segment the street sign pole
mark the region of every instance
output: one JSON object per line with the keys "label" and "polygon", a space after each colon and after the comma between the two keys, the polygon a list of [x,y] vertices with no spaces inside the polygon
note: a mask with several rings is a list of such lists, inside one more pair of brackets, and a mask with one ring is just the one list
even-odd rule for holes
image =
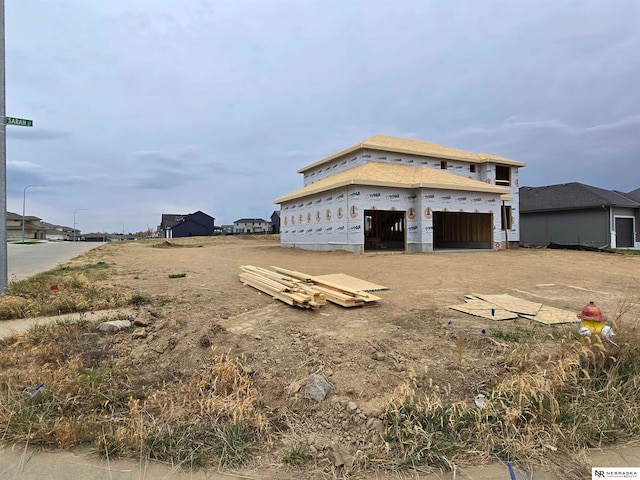
{"label": "street sign pole", "polygon": [[[8,288],[7,238],[7,194],[6,171],[6,126],[3,120],[0,126],[0,214],[2,217],[0,220],[0,296],[6,295]],[[4,120],[6,111],[5,82],[5,4],[4,0],[0,0],[0,117]]]}

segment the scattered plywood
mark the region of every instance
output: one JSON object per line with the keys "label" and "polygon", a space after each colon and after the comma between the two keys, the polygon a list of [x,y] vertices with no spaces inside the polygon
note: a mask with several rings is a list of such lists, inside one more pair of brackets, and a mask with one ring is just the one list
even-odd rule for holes
{"label": "scattered plywood", "polygon": [[570,323],[576,323],[580,322],[575,313],[570,311],[556,308],[551,306],[543,305],[536,315],[529,315],[521,314],[520,316],[527,319],[533,320],[546,325]]}
{"label": "scattered plywood", "polygon": [[321,282],[328,282],[341,285],[354,290],[355,291],[369,292],[376,291],[388,290],[388,287],[383,286],[341,273],[333,274],[314,276],[313,278]]}
{"label": "scattered plywood", "polygon": [[532,315],[536,315],[543,305],[540,303],[532,302],[505,294],[496,295],[474,294],[475,297],[477,297],[506,310],[520,314]]}
{"label": "scattered plywood", "polygon": [[512,312],[480,299],[470,299],[464,304],[452,306],[448,308],[458,311],[480,317],[493,320],[506,320],[518,318],[518,315]]}
{"label": "scattered plywood", "polygon": [[574,312],[569,311],[533,302],[522,299],[505,294],[499,295],[476,295],[465,295],[466,303],[462,305],[451,306],[449,308],[476,316],[494,320],[501,320],[514,319],[520,317],[536,321],[545,325],[569,323],[575,323],[579,322]]}

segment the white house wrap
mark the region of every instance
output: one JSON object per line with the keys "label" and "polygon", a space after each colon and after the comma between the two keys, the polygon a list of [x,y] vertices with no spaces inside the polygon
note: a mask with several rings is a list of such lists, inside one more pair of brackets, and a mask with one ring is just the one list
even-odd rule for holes
{"label": "white house wrap", "polygon": [[303,188],[275,200],[281,207],[281,245],[316,250],[346,250],[359,253],[379,249],[390,249],[411,252],[425,252],[440,248],[477,248],[496,249],[519,240],[518,215],[518,169],[523,163],[486,154],[473,154],[425,142],[382,136],[375,136],[365,141],[300,170],[305,179]]}

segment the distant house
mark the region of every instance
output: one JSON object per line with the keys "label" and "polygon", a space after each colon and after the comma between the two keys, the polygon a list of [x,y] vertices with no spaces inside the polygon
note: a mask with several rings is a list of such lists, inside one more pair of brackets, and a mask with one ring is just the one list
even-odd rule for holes
{"label": "distant house", "polygon": [[220,227],[223,234],[226,235],[232,235],[234,232],[234,225],[223,225]]}
{"label": "distant house", "polygon": [[525,245],[547,245],[551,244],[588,246],[599,248],[640,248],[640,239],[638,233],[640,222],[640,189],[627,194],[611,190],[607,190],[576,182],[539,187],[520,187],[520,217],[521,243]]}
{"label": "distant house", "polygon": [[[31,216],[24,216],[24,238],[32,240],[35,239],[45,240],[46,229],[39,217]],[[23,219],[22,215],[10,212],[6,212],[6,218],[7,240],[21,240],[22,238],[23,227],[22,223]]]}
{"label": "distant house", "polygon": [[135,235],[127,234],[112,233],[100,232],[90,233],[83,234],[77,239],[79,240],[89,242],[107,242],[130,241],[134,241],[139,239]]}
{"label": "distant house", "polygon": [[62,241],[73,241],[75,236],[78,240],[80,237],[80,230],[75,230],[69,227],[58,225],[51,224],[46,222],[41,222],[45,228],[45,237],[47,240]]}
{"label": "distant house", "polygon": [[271,223],[263,219],[257,218],[244,218],[238,220],[234,222],[234,234],[265,234],[271,232]]}
{"label": "distant house", "polygon": [[277,210],[272,213],[271,218],[271,233],[275,234],[279,234],[280,232],[280,210]]}
{"label": "distant house", "polygon": [[193,213],[184,215],[166,214],[162,215],[161,223],[158,228],[160,238],[175,238],[197,236],[209,236],[213,234],[215,218],[208,215],[200,210]]}

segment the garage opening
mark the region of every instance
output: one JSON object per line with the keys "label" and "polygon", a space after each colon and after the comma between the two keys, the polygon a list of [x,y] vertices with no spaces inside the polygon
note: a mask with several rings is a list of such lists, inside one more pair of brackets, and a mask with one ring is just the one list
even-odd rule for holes
{"label": "garage opening", "polygon": [[616,242],[616,248],[626,248],[634,246],[633,223],[633,218],[616,217],[615,220]]}
{"label": "garage opening", "polygon": [[365,252],[369,251],[384,250],[405,251],[405,211],[399,211],[371,210],[365,210],[364,214],[365,228]]}
{"label": "garage opening", "polygon": [[493,221],[491,213],[442,212],[434,212],[433,220],[434,238],[434,249],[491,249],[492,245]]}

